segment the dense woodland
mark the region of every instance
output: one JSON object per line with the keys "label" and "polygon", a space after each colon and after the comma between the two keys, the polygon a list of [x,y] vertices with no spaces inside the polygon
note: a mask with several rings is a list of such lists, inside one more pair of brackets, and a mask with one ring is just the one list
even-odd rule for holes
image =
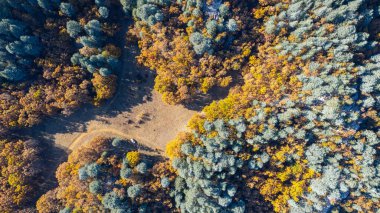
{"label": "dense woodland", "polygon": [[[191,212],[295,212],[380,212],[380,2],[376,0],[187,0],[53,0],[0,0],[0,212]],[[217,86],[229,88],[229,96],[207,106],[189,121],[189,131],[181,133],[167,145],[165,156],[151,156],[134,149],[129,141],[116,138],[97,138],[70,154],[67,161],[56,170],[58,185],[48,191],[41,189],[43,164],[42,144],[32,139],[11,134],[14,130],[30,127],[57,113],[69,114],[81,105],[90,103],[101,107],[103,101],[111,98],[117,89],[117,75],[121,72],[120,68],[124,39],[130,45],[138,45],[140,51],[136,60],[156,73],[154,89],[162,94],[162,99],[169,104],[188,104]],[[119,31],[128,24],[128,33]]]}

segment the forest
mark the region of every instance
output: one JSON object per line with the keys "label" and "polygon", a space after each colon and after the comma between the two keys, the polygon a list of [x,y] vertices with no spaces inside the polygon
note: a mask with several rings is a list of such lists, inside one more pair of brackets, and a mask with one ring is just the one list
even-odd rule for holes
{"label": "forest", "polygon": [[[238,213],[251,212],[309,213],[320,212],[380,212],[380,0],[83,0],[0,0],[0,212],[78,213],[93,212],[125,213],[129,212]],[[158,141],[142,144],[139,139],[119,137],[110,131],[92,137],[79,135],[75,141],[80,147],[64,150],[64,154],[51,151],[61,148],[54,143],[46,143],[46,130],[40,127],[50,119],[63,119],[74,117],[84,124],[89,123],[76,114],[83,109],[103,109],[121,105],[118,100],[138,92],[121,85],[147,83],[147,73],[130,74],[134,68],[126,58],[129,53],[139,68],[149,70],[154,79],[151,86],[151,93],[157,92],[160,101],[171,107],[183,107],[196,111],[185,127],[178,123],[171,123],[178,131],[177,136],[165,142],[163,150],[150,146]],[[144,129],[144,122],[158,122],[142,112],[134,128]],[[218,97],[194,108],[190,108],[216,93]],[[122,118],[125,128],[131,128],[132,119]],[[151,96],[144,96],[140,105],[148,104]],[[69,126],[66,134],[75,134]],[[122,110],[133,113],[133,107]],[[132,104],[130,98],[121,101]],[[34,137],[39,131],[44,137]],[[136,53],[129,47],[136,47]]]}

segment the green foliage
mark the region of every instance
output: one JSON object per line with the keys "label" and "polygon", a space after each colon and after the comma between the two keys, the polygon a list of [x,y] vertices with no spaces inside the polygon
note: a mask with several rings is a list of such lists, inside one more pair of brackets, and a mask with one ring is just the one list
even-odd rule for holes
{"label": "green foliage", "polygon": [[128,195],[128,197],[132,198],[133,199],[140,195],[141,191],[141,187],[138,183],[137,185],[130,186],[127,191]]}
{"label": "green foliage", "polygon": [[75,9],[71,3],[67,3],[63,2],[60,5],[60,11],[64,14],[70,17],[73,17],[74,16],[76,12],[75,13]]}
{"label": "green foliage", "polygon": [[94,194],[96,194],[101,193],[102,189],[101,183],[97,180],[92,181],[89,185],[89,191]]}
{"label": "green foliage", "polygon": [[158,22],[162,21],[163,19],[163,15],[158,6],[154,4],[141,4],[143,5],[139,5],[133,12],[134,17],[137,18],[146,23],[150,26],[152,26]]}
{"label": "green foliage", "polygon": [[82,34],[82,28],[79,23],[75,21],[71,21],[67,22],[67,31],[71,37],[76,38],[80,38],[76,40],[79,41],[82,46],[81,50],[77,53],[73,54],[71,58],[71,62],[75,65],[79,65],[91,73],[98,73],[104,77],[110,76],[116,68],[118,64],[118,58],[120,54],[116,52],[111,52],[107,49],[114,46],[110,44],[105,45],[105,42],[108,38],[104,29],[102,25],[107,19],[109,14],[107,7],[100,7],[99,10],[100,15],[105,19],[100,21],[95,19],[88,21],[86,25],[85,24],[83,28],[86,35],[79,36]]}
{"label": "green foliage", "polygon": [[164,188],[166,188],[170,186],[170,181],[168,177],[163,177],[161,180],[161,186]]}
{"label": "green foliage", "polygon": [[99,9],[99,13],[101,17],[106,19],[106,17],[107,19],[109,15],[109,11],[107,7],[100,7]]}
{"label": "green foliage", "polygon": [[210,50],[211,46],[211,41],[209,38],[203,37],[201,33],[197,32],[196,32],[190,35],[190,42],[193,44],[194,50],[198,55],[203,55],[205,52],[212,51]]}
{"label": "green foliage", "polygon": [[73,20],[69,20],[71,21],[68,21],[66,25],[67,31],[72,38],[76,38],[82,31],[82,29],[81,25],[77,22]]}
{"label": "green foliage", "polygon": [[105,208],[111,210],[111,211],[114,210],[120,209],[121,205],[122,207],[122,202],[120,197],[114,192],[108,192],[110,193],[106,193],[103,198],[102,203]]}
{"label": "green foliage", "polygon": [[148,165],[144,162],[139,163],[136,167],[136,169],[139,173],[143,174],[146,174],[148,169],[147,166]]}
{"label": "green foliage", "polygon": [[40,55],[42,50],[41,45],[39,39],[35,36],[31,36],[30,31],[27,27],[26,23],[15,19],[0,19],[0,44],[2,44],[0,48],[0,77],[1,77],[9,81],[19,81],[23,79],[29,74],[28,69],[32,66],[34,58]]}

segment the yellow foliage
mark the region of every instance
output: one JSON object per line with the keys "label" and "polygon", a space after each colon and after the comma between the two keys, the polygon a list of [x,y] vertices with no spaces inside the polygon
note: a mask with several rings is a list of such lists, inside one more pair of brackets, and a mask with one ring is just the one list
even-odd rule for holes
{"label": "yellow foliage", "polygon": [[171,159],[173,159],[180,156],[181,154],[181,145],[186,142],[190,141],[191,142],[196,143],[195,139],[192,134],[184,132],[182,132],[178,134],[176,138],[168,143],[166,147],[166,155]]}
{"label": "yellow foliage", "polygon": [[115,92],[116,88],[116,76],[112,75],[105,77],[104,77],[97,73],[95,73],[94,76],[95,77],[91,80],[95,89],[96,93],[96,97],[94,99],[94,103],[95,105],[99,105],[101,101],[111,98]]}
{"label": "yellow foliage", "polygon": [[316,175],[314,171],[300,164],[297,164],[291,167],[287,167],[284,171],[277,174],[276,176],[278,179],[271,177],[275,174],[269,174],[269,178],[265,182],[260,188],[260,193],[264,196],[266,200],[271,201],[274,208],[275,212],[287,212],[289,207],[288,208],[287,202],[290,198],[297,202],[299,199],[299,197],[303,195],[305,191],[308,191],[307,184],[310,179],[315,177]]}
{"label": "yellow foliage", "polygon": [[130,151],[132,152],[128,152],[126,155],[127,160],[129,165],[132,167],[134,167],[139,163],[140,159],[140,153],[137,151]]}

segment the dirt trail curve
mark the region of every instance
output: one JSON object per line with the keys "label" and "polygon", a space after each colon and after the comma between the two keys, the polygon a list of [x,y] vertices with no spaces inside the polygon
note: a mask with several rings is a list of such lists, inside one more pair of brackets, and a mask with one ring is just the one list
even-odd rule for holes
{"label": "dirt trail curve", "polygon": [[108,128],[105,129],[100,129],[89,132],[83,133],[76,138],[74,140],[70,145],[68,148],[71,150],[74,150],[81,146],[83,146],[91,141],[94,137],[101,136],[108,136],[124,138],[128,139],[130,136],[120,131],[114,129]]}

